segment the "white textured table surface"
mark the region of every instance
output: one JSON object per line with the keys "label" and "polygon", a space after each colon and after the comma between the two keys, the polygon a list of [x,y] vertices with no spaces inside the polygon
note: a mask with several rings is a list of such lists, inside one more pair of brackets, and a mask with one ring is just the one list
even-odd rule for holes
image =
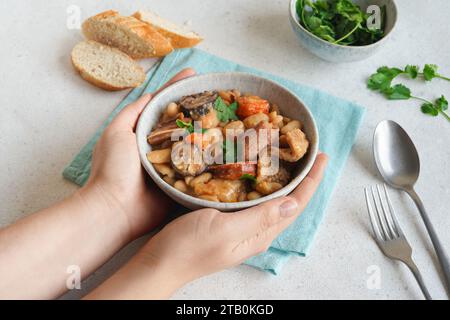
{"label": "white textured table surface", "polygon": [[[82,37],[79,31],[66,28],[67,9],[74,4],[81,8],[82,19],[111,7],[125,14],[147,7],[176,22],[192,21],[192,27],[207,39],[199,47],[214,54],[300,82],[311,85],[366,106],[368,111],[354,147],[333,196],[309,257],[291,259],[279,276],[273,276],[246,266],[242,266],[203,278],[177,291],[175,298],[310,299],[418,299],[422,296],[412,276],[405,267],[384,257],[371,239],[363,195],[363,186],[379,183],[371,155],[371,138],[376,124],[383,119],[395,119],[408,131],[420,152],[422,171],[417,186],[445,247],[450,250],[450,219],[448,213],[448,203],[450,199],[450,123],[441,117],[433,118],[422,115],[416,102],[389,102],[366,89],[365,80],[378,66],[433,63],[439,65],[444,74],[450,75],[450,31],[448,24],[449,0],[397,0],[400,13],[398,24],[390,42],[379,54],[365,61],[348,64],[336,65],[321,61],[300,47],[290,28],[287,16],[288,1],[261,0],[181,1],[23,1],[1,0],[0,5],[1,36],[0,115],[0,227],[68,196],[76,187],[62,178],[61,172],[127,92],[108,93],[87,84],[75,73],[69,61],[70,50]],[[436,262],[431,257],[431,245],[417,211],[408,197],[393,190],[391,194],[401,222],[415,250],[415,258],[433,297],[446,298],[445,292],[437,274]],[[77,298],[94,286],[132,254],[134,248],[127,248],[84,283],[83,290],[70,292],[65,298]],[[446,92],[450,99],[450,83],[437,80],[430,84],[411,85],[419,95],[433,97]],[[381,285],[378,290],[366,286],[371,268],[380,269]]]}

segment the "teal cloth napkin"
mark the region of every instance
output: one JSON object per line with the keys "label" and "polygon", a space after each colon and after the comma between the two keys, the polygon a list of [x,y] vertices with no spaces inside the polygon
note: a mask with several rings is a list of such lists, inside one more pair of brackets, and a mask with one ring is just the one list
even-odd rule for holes
{"label": "teal cloth napkin", "polygon": [[63,172],[65,178],[79,185],[83,185],[87,180],[90,172],[92,151],[99,137],[104,129],[121,109],[145,93],[153,92],[183,68],[190,67],[195,69],[199,73],[234,71],[246,72],[258,75],[275,81],[296,93],[310,108],[317,123],[320,139],[320,150],[328,154],[330,158],[322,183],[307,207],[297,220],[274,241],[268,251],[264,253],[249,259],[244,263],[277,275],[282,266],[291,255],[297,255],[304,256],[308,253],[334,188],[354,142],[359,127],[365,112],[364,108],[351,102],[335,97],[311,87],[293,82],[279,77],[231,62],[197,49],[185,49],[176,51],[166,57],[148,72],[146,80],[143,85],[131,91],[129,95],[117,106],[105,122]]}

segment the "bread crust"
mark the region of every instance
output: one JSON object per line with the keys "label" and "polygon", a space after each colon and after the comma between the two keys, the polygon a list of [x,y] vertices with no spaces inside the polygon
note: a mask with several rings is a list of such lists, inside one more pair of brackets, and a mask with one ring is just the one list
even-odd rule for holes
{"label": "bread crust", "polygon": [[193,47],[199,43],[203,40],[198,34],[194,33],[196,37],[186,37],[177,33],[171,31],[151,23],[151,21],[147,21],[142,15],[141,11],[137,11],[131,16],[145,23],[158,31],[162,35],[170,40],[171,45],[176,49],[187,48]]}
{"label": "bread crust", "polygon": [[[133,59],[121,51],[115,48],[110,47],[111,50],[126,57],[130,62],[135,64],[141,72],[141,81],[129,86],[115,86],[110,83],[101,80],[97,78],[92,75],[85,69],[80,65],[75,62],[73,52],[73,50],[71,56],[71,62],[75,69],[80,75],[84,79],[90,83],[100,88],[110,91],[117,91],[126,89],[133,88],[140,86],[145,80],[146,75],[144,71],[141,66],[136,63]],[[94,42],[96,41],[90,40],[86,42]],[[101,46],[103,44],[97,43]]]}
{"label": "bread crust", "polygon": [[[89,24],[92,21],[96,21],[115,24],[117,27],[122,28],[136,35],[141,40],[145,42],[151,49],[150,51],[142,53],[138,53],[121,48],[126,53],[134,59],[139,59],[164,56],[173,51],[173,47],[170,41],[155,29],[151,26],[133,17],[122,16],[116,11],[112,10],[108,10],[87,19],[83,24],[82,29],[85,36],[89,39],[99,41],[95,34],[91,34],[89,30]],[[112,45],[109,43],[103,43],[106,45]]]}

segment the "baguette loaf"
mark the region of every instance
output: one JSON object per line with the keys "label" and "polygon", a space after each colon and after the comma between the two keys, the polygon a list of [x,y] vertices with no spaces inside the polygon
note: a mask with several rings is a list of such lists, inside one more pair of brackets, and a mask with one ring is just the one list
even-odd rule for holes
{"label": "baguette loaf", "polygon": [[171,52],[173,48],[169,40],[158,32],[155,28],[133,17],[127,17],[119,15],[117,11],[109,10],[89,18],[82,24],[82,31],[87,39],[94,40],[103,44],[112,46],[117,48],[124,52],[134,59],[139,59],[164,56]]}
{"label": "baguette loaf", "polygon": [[140,10],[133,14],[133,18],[134,17],[146,23],[154,28],[161,34],[169,39],[172,45],[175,49],[180,48],[185,48],[192,47],[196,45],[203,40],[199,35],[194,32],[182,27],[175,24],[162,18],[156,14],[150,11],[144,11]]}
{"label": "baguette loaf", "polygon": [[91,40],[78,43],[73,49],[71,55],[72,64],[84,79],[97,86],[107,90],[113,91],[136,87],[143,83],[146,76],[144,71],[139,64],[120,50],[113,48]]}

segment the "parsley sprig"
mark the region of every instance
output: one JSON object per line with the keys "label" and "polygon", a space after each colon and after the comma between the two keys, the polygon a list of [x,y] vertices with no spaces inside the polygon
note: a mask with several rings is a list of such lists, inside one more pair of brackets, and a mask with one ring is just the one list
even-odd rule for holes
{"label": "parsley sprig", "polygon": [[399,75],[405,75],[412,79],[416,79],[420,76],[426,81],[430,81],[435,78],[439,78],[450,82],[450,78],[446,77],[442,75],[437,72],[438,67],[433,64],[425,64],[422,72],[420,72],[419,66],[413,65],[407,65],[404,69],[396,68],[397,67],[390,68],[386,66],[381,67],[377,69],[377,72],[371,75],[368,81],[368,87],[373,90],[380,90],[390,87],[392,80]]}
{"label": "parsley sprig", "polygon": [[215,100],[214,107],[215,111],[216,109],[218,119],[222,122],[227,122],[231,120],[238,120],[238,118],[235,113],[238,107],[238,106],[237,102],[234,102],[229,105],[226,104],[220,96]]}
{"label": "parsley sprig", "polygon": [[[194,133],[195,130],[193,124],[190,122],[185,122],[177,118],[176,123],[179,128],[184,128],[190,133]],[[203,128],[201,129],[201,133],[203,133],[207,131],[207,129]]]}
{"label": "parsley sprig", "polygon": [[194,126],[189,122],[185,122],[177,118],[176,123],[179,128],[185,128],[189,133],[193,133],[194,131]]}
{"label": "parsley sprig", "polygon": [[247,180],[253,183],[257,182],[256,181],[256,177],[254,175],[245,173],[246,174],[243,174],[240,178],[240,180]]}
{"label": "parsley sprig", "polygon": [[448,109],[448,102],[444,96],[444,95],[434,101],[435,102],[416,96],[412,95],[411,90],[403,84],[398,84],[392,85],[392,81],[399,75],[404,75],[412,79],[420,77],[426,81],[430,81],[435,78],[439,78],[450,82],[450,78],[443,76],[437,72],[438,67],[433,64],[426,64],[421,72],[419,67],[414,65],[408,65],[402,69],[394,67],[392,68],[385,66],[378,68],[376,73],[372,74],[367,81],[367,85],[369,89],[381,92],[388,100],[400,100],[415,99],[422,102],[421,109],[422,112],[431,116],[437,116],[440,114],[450,122],[450,117],[446,112]]}

